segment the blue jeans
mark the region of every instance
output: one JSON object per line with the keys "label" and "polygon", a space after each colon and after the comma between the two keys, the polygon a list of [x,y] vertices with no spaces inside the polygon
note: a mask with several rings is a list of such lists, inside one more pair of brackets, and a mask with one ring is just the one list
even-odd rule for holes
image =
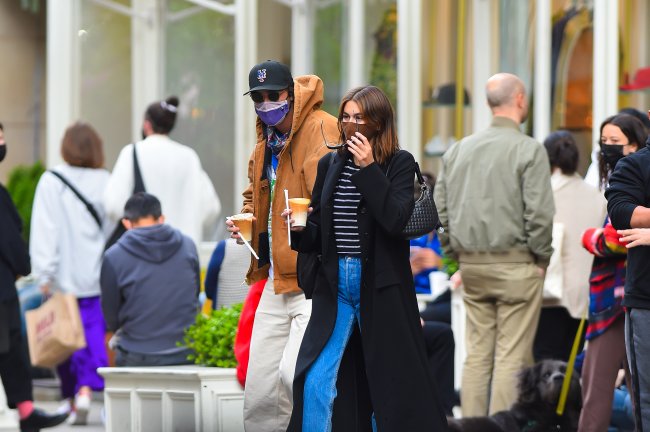
{"label": "blue jeans", "polygon": [[352,333],[355,320],[358,326],[360,322],[360,299],[361,265],[360,258],[342,255],[339,259],[338,284],[338,306],[336,320],[332,335],[315,361],[307,372],[304,387],[303,432],[330,432],[332,428],[331,420],[334,400],[337,394],[336,384],[338,372],[345,348]]}
{"label": "blue jeans", "polygon": [[615,388],[614,393],[612,412],[611,421],[609,430],[622,432],[625,431],[634,431],[634,416],[631,399],[626,387],[627,386],[621,386],[621,388]]}

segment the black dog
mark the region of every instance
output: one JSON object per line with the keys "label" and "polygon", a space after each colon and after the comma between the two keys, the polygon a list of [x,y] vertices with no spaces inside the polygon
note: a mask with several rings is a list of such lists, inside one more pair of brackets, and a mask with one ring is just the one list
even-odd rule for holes
{"label": "black dog", "polygon": [[580,383],[575,371],[572,375],[564,413],[561,417],[556,414],[556,409],[567,365],[564,361],[544,360],[522,371],[519,376],[518,391],[518,398],[510,410],[500,412],[488,417],[477,417],[458,419],[449,419],[449,431],[456,432],[537,432],[577,431],[578,424],[582,403]]}

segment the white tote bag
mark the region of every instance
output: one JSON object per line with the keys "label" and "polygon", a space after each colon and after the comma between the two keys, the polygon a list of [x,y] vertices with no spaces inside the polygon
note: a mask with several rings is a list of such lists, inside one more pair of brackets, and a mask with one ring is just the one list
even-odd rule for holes
{"label": "white tote bag", "polygon": [[552,240],[553,253],[551,257],[549,265],[546,272],[543,290],[543,298],[546,300],[561,300],[563,291],[563,274],[562,251],[564,239],[564,224],[560,223],[553,223]]}

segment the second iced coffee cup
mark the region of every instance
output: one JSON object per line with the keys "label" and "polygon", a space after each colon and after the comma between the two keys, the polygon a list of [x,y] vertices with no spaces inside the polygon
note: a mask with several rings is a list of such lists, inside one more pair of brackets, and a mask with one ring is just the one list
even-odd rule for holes
{"label": "second iced coffee cup", "polygon": [[308,213],[308,208],[310,203],[310,199],[306,198],[289,198],[289,206],[292,211],[292,218],[295,222],[291,226],[300,227],[305,227],[307,219]]}

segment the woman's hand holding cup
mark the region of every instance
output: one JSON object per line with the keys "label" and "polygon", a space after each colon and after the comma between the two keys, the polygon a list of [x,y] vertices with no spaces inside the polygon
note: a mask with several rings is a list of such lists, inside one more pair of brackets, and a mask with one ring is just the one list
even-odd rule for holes
{"label": "woman's hand holding cup", "polygon": [[[289,218],[290,227],[291,231],[299,232],[304,231],[305,225],[296,225],[296,220],[292,217],[293,213],[292,209],[289,208],[284,210],[281,214],[281,216],[285,225],[287,224],[287,218]],[[311,213],[313,209],[312,207],[308,207],[307,214]]]}

